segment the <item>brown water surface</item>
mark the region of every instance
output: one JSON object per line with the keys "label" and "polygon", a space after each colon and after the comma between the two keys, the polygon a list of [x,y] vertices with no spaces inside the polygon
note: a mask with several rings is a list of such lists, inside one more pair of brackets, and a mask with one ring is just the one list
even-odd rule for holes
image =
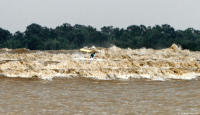
{"label": "brown water surface", "polygon": [[134,80],[124,81],[103,81],[83,79],[55,79],[51,81],[45,80],[38,80],[16,79],[0,78],[0,114],[25,114],[23,115],[31,114],[54,114],[61,115],[59,114],[96,115],[107,115],[140,114],[167,114],[165,115],[176,114],[184,115],[187,114],[200,114],[200,80],[178,81],[173,81],[175,80],[161,82],[159,81]]}

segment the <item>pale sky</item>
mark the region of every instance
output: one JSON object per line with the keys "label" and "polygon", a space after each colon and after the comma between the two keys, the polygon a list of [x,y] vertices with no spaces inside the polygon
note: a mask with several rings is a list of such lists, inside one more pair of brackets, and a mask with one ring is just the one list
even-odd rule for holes
{"label": "pale sky", "polygon": [[24,31],[26,27],[32,23],[36,23],[44,26],[53,28],[64,23],[69,23],[73,25],[75,24],[90,25],[97,28],[101,28],[103,26],[108,26],[113,25],[114,27],[125,28],[130,25],[138,25],[142,24],[147,26],[151,26],[165,24],[169,24],[176,29],[185,29],[189,27],[192,27],[196,29],[200,29],[200,0],[0,0],[0,27],[8,30],[12,32],[19,30]]}

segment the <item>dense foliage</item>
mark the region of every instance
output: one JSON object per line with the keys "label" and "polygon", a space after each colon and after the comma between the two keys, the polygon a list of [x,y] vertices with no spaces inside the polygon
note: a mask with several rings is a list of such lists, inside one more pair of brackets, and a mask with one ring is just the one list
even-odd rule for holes
{"label": "dense foliage", "polygon": [[13,48],[11,49],[20,48],[27,48],[33,50],[47,50],[70,49],[77,49],[86,46],[91,46],[93,45],[103,47],[108,47],[111,45],[115,45],[122,48],[126,48],[128,47],[133,49],[142,47],[158,49],[170,47],[174,43],[181,46],[185,49],[196,50],[200,50],[200,31],[192,28],[189,28],[185,30],[176,30],[171,26],[166,24],[161,26],[157,25],[153,27],[147,27],[143,25],[138,26],[134,25],[129,26],[125,29],[121,28],[115,28],[111,26],[102,27],[101,30],[97,30],[97,29],[90,26],[78,25],[71,26],[70,24],[64,24],[53,29],[51,28],[43,27],[37,24],[33,23],[26,28],[25,32],[16,31],[18,32],[12,34],[7,30],[0,28],[0,48]]}

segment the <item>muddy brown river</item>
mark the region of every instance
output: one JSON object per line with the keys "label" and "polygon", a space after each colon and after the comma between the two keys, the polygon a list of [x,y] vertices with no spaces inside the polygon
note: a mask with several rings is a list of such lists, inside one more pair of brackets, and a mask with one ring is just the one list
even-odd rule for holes
{"label": "muddy brown river", "polygon": [[36,80],[14,79],[1,78],[0,83],[0,114],[23,115],[31,114],[56,115],[72,114],[81,115],[119,115],[148,114],[163,114],[170,115],[177,114],[179,115],[200,114],[200,80],[180,81],[164,81],[166,82],[143,80],[117,81],[105,81],[82,79],[59,79],[50,81],[44,80]]}
{"label": "muddy brown river", "polygon": [[182,49],[174,44],[171,47],[159,50],[147,49],[121,49],[114,46],[110,48],[94,48],[97,52],[95,58],[91,59],[87,57],[91,54],[80,52],[79,50],[39,51],[31,51],[27,49],[0,49],[0,115],[37,115],[35,114],[44,115],[136,115],[155,115],[196,115],[200,114],[200,53]]}

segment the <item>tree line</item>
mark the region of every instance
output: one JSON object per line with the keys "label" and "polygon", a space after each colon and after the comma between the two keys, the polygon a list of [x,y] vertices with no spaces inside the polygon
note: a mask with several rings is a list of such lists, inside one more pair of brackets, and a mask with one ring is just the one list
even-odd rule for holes
{"label": "tree line", "polygon": [[20,48],[25,48],[33,50],[48,50],[71,49],[78,49],[87,46],[110,47],[111,45],[115,45],[122,48],[133,48],[133,49],[145,47],[147,48],[160,49],[170,47],[174,43],[180,45],[184,49],[189,49],[195,51],[200,50],[200,30],[196,30],[192,28],[190,28],[183,30],[176,30],[168,24],[151,26],[137,25],[132,25],[125,28],[118,28],[111,26],[105,26],[98,30],[95,27],[82,25],[77,24],[73,26],[67,23],[64,24],[55,28],[42,27],[41,25],[33,23],[33,24],[29,25],[24,32],[17,31],[13,34],[7,30],[0,28],[0,48],[9,48],[13,49]]}

